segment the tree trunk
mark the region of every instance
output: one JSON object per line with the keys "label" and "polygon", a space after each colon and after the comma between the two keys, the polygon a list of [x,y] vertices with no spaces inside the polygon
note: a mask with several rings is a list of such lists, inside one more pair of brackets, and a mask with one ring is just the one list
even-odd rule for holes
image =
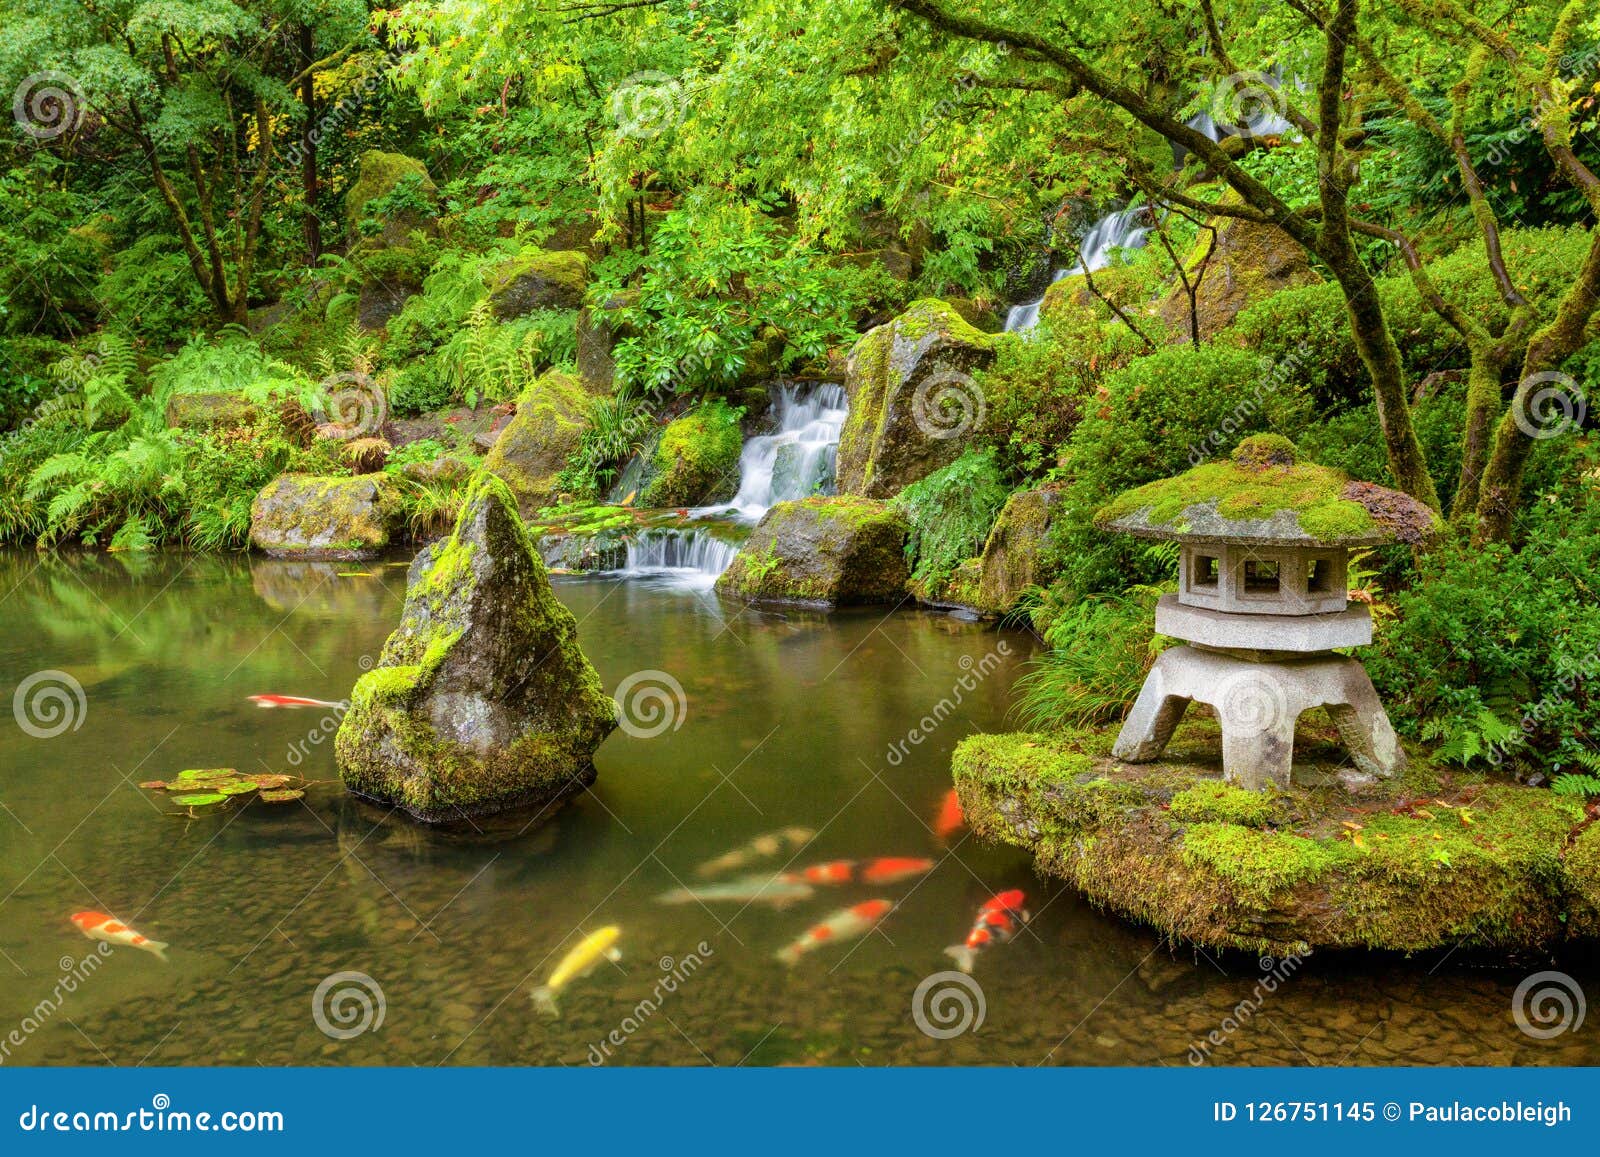
{"label": "tree trunk", "polygon": [[[307,67],[301,82],[301,100],[305,114],[306,129],[301,144],[301,171],[303,194],[305,205],[304,234],[308,266],[316,267],[322,252],[322,242],[317,204],[320,193],[316,144],[316,127],[317,108],[314,73]],[[311,27],[303,25],[300,30],[299,45],[304,65],[309,67],[315,60]]]}

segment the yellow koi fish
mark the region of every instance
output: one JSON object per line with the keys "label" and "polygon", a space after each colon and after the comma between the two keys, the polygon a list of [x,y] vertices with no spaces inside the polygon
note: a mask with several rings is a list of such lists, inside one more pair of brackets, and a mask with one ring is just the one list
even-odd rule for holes
{"label": "yellow koi fish", "polygon": [[621,934],[620,926],[609,925],[587,936],[564,957],[545,983],[532,991],[532,999],[541,1012],[551,1016],[560,1016],[555,997],[572,981],[589,975],[602,959],[619,961],[622,953],[614,946]]}

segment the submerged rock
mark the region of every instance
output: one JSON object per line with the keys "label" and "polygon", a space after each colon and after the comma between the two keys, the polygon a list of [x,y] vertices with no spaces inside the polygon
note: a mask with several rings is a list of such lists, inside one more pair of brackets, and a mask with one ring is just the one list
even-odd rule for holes
{"label": "submerged rock", "polygon": [[539,377],[525,389],[517,401],[515,417],[499,434],[484,462],[484,468],[507,483],[524,518],[532,517],[540,508],[553,505],[558,493],[557,476],[578,448],[580,436],[587,423],[588,396],[576,377],[552,370]]}
{"label": "submerged rock", "polygon": [[994,362],[994,339],[970,325],[946,302],[926,298],[912,304],[903,315],[862,335],[851,353],[845,383],[850,412],[842,431],[837,461],[837,485],[840,493],[883,499],[954,461],[979,440],[986,416],[986,401],[972,375]]}
{"label": "submerged rock", "polygon": [[615,726],[615,707],[577,643],[575,618],[556,600],[534,546],[516,514],[514,498],[501,480],[485,474],[474,486],[450,536],[425,548],[410,567],[402,621],[383,647],[377,666],[358,681],[334,745],[344,783],[354,793],[398,806],[422,821],[438,822],[551,803],[588,785],[594,780],[593,752]]}
{"label": "submerged rock", "polygon": [[719,592],[755,599],[820,603],[835,605],[896,602],[903,598],[909,574],[904,553],[908,529],[904,516],[886,503],[845,497],[816,497],[774,505],[760,521],[743,548],[717,582]]}
{"label": "submerged rock", "polygon": [[962,741],[953,755],[954,777],[967,820],[976,834],[1030,850],[1040,873],[1066,880],[1095,902],[1178,941],[1280,955],[1325,949],[1365,948],[1404,951],[1462,947],[1507,952],[1547,949],[1566,940],[1600,936],[1600,826],[1585,826],[1583,805],[1547,791],[1442,774],[1415,762],[1402,784],[1367,785],[1354,797],[1314,766],[1297,765],[1289,791],[1251,792],[1221,782],[1214,725],[1186,724],[1161,762],[1129,766],[1104,753],[1107,736],[1088,733],[981,735]]}
{"label": "submerged rock", "polygon": [[262,489],[251,506],[251,544],[273,557],[309,559],[352,560],[371,557],[388,546],[401,527],[402,515],[400,499],[391,482],[383,476],[329,477],[286,473]]}

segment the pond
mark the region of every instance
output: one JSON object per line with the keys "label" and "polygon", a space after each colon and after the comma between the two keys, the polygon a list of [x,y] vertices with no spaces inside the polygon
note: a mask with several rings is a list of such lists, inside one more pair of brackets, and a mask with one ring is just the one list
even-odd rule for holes
{"label": "pond", "polygon": [[[1035,649],[1030,636],[920,610],[754,610],[720,600],[700,585],[602,576],[555,580],[605,685],[664,686],[665,716],[638,715],[599,750],[597,785],[540,826],[521,816],[458,831],[429,831],[339,789],[323,710],[258,710],[247,696],[271,692],[339,701],[376,655],[401,612],[405,559],[352,566],[177,555],[129,556],[0,554],[0,684],[11,692],[38,671],[66,671],[84,690],[65,719],[30,718],[33,735],[7,720],[0,786],[0,1060],[7,1064],[1084,1064],[1188,1064],[1209,1032],[1211,1063],[1600,1064],[1600,1036],[1590,1029],[1538,1041],[1512,1022],[1512,990],[1546,961],[1492,971],[1445,953],[1409,961],[1344,957],[1281,962],[1171,948],[1033,875],[1023,854],[930,830],[949,784],[949,751],[966,734],[1005,727],[1012,682]],[[837,884],[783,910],[761,902],[659,903],[663,892],[706,885],[695,866],[791,825],[817,832],[806,848],[751,865],[769,871],[839,859],[931,857],[931,872],[882,886]],[[136,785],[190,767],[294,772],[319,782],[302,802],[189,818]],[[1035,917],[1016,939],[979,957],[972,987],[912,1008],[919,983],[953,965],[942,949],[963,939],[981,902],[1004,888],[1024,888]],[[539,1013],[529,996],[585,934],[616,924],[622,956],[565,989],[557,1019]],[[788,968],[774,954],[834,910],[879,896],[897,905],[872,934],[819,948]],[[83,909],[111,913],[169,948],[169,963],[130,948],[99,955],[68,918]],[[983,1019],[955,1035],[962,993]],[[1593,968],[1577,979],[1600,991]]]}

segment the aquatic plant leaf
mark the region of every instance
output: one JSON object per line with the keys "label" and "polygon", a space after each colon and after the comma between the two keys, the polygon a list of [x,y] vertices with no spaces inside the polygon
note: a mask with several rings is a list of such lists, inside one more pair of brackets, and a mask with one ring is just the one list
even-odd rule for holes
{"label": "aquatic plant leaf", "polygon": [[152,790],[166,790],[169,786],[168,782],[156,780],[158,781],[149,781],[143,782],[138,785],[141,789]]}
{"label": "aquatic plant leaf", "polygon": [[227,801],[228,795],[216,792],[209,792],[176,796],[172,797],[175,804],[187,807],[199,807],[212,805]]}
{"label": "aquatic plant leaf", "polygon": [[248,781],[235,781],[219,785],[216,790],[220,795],[229,796],[246,794],[258,790],[258,785]]}
{"label": "aquatic plant leaf", "polygon": [[275,789],[261,791],[258,797],[262,802],[271,803],[277,803],[290,802],[304,797],[305,791],[298,789]]}
{"label": "aquatic plant leaf", "polygon": [[289,775],[277,773],[263,773],[247,776],[248,781],[265,790],[272,790],[282,788],[288,785],[295,778]]}
{"label": "aquatic plant leaf", "polygon": [[179,787],[190,784],[226,781],[239,776],[235,768],[212,768],[210,769],[187,769],[180,771],[172,781],[170,786]]}

